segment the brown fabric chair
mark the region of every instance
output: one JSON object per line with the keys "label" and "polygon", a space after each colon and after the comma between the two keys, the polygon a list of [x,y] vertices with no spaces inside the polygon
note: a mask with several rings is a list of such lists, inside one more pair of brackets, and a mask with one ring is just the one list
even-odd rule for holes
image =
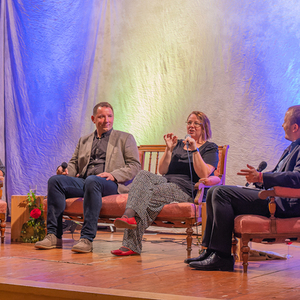
{"label": "brown fabric chair", "polygon": [[[270,213],[270,218],[256,215],[240,215],[235,218],[234,225],[234,232],[235,236],[241,239],[241,249],[243,264],[243,269],[245,273],[247,272],[249,253],[250,249],[248,245],[249,241],[261,243],[284,243],[286,239],[290,239],[292,241],[300,241],[300,218],[275,218],[274,216],[276,209],[275,196],[286,198],[300,198],[300,189],[280,187],[275,187],[271,190],[264,190],[259,193],[259,197],[262,199],[266,199],[270,197],[269,209]],[[233,253],[236,254],[236,246],[233,244]]]}
{"label": "brown fabric chair", "polygon": [[6,226],[6,222],[7,204],[5,201],[1,200],[2,198],[2,193],[3,181],[0,181],[0,218],[1,236],[1,242],[4,243],[5,231]]}
{"label": "brown fabric chair", "polygon": [[[191,257],[193,226],[201,224],[201,205],[203,194],[202,189],[202,185],[201,185],[196,199],[197,203],[173,203],[165,205],[160,213],[152,225],[161,227],[182,228],[186,228],[187,238],[187,257]],[[102,198],[102,206],[99,218],[99,223],[103,223],[112,224],[115,218],[121,217],[125,210],[128,194],[120,194],[116,195],[111,195]],[[140,159],[142,168],[151,172],[158,173],[158,163],[161,156],[165,149],[165,145],[141,145],[139,147]],[[83,221],[83,198],[70,198],[66,200],[66,206],[63,217],[78,221]],[[217,175],[212,177],[210,181],[216,181],[218,178],[218,183],[225,182],[225,177],[227,153],[229,146],[219,146],[219,153],[220,159],[218,168],[216,172]],[[47,201],[45,198],[44,203],[44,208],[47,209]],[[198,185],[194,188],[198,189]]]}

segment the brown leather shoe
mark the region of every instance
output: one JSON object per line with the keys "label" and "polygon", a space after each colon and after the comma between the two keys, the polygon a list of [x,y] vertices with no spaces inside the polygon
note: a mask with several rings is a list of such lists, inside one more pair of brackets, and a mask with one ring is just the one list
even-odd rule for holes
{"label": "brown leather shoe", "polygon": [[93,248],[93,244],[92,242],[85,238],[81,238],[78,243],[73,246],[71,250],[74,252],[83,253],[87,253],[92,252]]}
{"label": "brown leather shoe", "polygon": [[55,248],[62,248],[62,239],[57,238],[55,235],[50,233],[51,234],[47,234],[43,240],[35,243],[35,248],[40,249],[47,250]]}

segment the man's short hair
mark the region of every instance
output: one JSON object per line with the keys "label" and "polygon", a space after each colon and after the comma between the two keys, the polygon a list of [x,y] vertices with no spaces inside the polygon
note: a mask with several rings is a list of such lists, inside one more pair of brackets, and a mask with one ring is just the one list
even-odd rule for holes
{"label": "man's short hair", "polygon": [[300,127],[300,105],[294,105],[296,106],[292,106],[288,108],[288,111],[292,111],[290,112],[292,113],[290,119],[291,125],[296,124]]}
{"label": "man's short hair", "polygon": [[114,113],[112,105],[107,102],[101,102],[97,104],[96,104],[94,108],[93,109],[93,115],[95,116],[97,113],[98,108],[101,107],[107,107],[111,108],[111,109]]}

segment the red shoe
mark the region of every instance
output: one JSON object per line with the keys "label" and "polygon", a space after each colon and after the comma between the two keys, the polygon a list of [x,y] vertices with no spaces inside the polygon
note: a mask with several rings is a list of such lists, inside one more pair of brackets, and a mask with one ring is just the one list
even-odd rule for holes
{"label": "red shoe", "polygon": [[115,227],[118,228],[124,228],[133,229],[137,227],[137,225],[136,221],[134,217],[130,218],[129,218],[125,215],[121,217],[123,218],[119,218],[115,219],[114,224]]}
{"label": "red shoe", "polygon": [[120,256],[127,256],[134,255],[138,255],[140,254],[133,251],[126,247],[122,246],[121,248],[125,248],[129,250],[127,251],[123,251],[120,249],[116,250],[112,250],[111,252],[113,255]]}

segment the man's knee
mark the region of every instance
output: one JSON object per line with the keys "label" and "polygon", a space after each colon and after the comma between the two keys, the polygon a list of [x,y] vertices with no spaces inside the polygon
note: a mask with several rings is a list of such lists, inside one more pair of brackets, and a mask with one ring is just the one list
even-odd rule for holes
{"label": "man's knee", "polygon": [[221,186],[216,186],[212,187],[208,190],[207,197],[206,201],[209,202],[209,201],[213,201],[217,199],[221,198],[226,194],[226,190],[229,188],[226,186],[225,186],[219,185]]}
{"label": "man's knee", "polygon": [[91,175],[87,177],[85,181],[85,189],[86,191],[92,189],[93,189],[96,187],[98,189],[100,188],[101,190],[107,181],[106,178],[103,178],[95,175]]}
{"label": "man's knee", "polygon": [[212,198],[217,192],[218,194],[218,191],[224,186],[214,186],[210,188],[209,189],[207,193],[207,198]]}
{"label": "man's knee", "polygon": [[50,177],[48,181],[48,188],[51,188],[57,186],[57,184],[60,184],[62,177],[62,175],[55,175],[51,177]]}

